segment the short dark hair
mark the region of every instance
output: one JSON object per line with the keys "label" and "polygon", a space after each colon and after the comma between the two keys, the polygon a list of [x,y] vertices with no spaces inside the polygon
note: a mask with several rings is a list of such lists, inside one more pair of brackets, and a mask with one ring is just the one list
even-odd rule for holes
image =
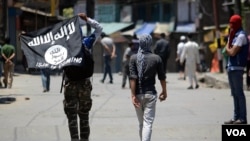
{"label": "short dark hair", "polygon": [[193,34],[192,33],[188,33],[188,35],[187,35],[189,39],[192,39],[193,38]]}
{"label": "short dark hair", "polygon": [[165,33],[161,33],[160,35],[163,39],[164,38],[166,37]]}
{"label": "short dark hair", "polygon": [[101,38],[103,38],[107,36],[105,32],[102,32],[101,34]]}

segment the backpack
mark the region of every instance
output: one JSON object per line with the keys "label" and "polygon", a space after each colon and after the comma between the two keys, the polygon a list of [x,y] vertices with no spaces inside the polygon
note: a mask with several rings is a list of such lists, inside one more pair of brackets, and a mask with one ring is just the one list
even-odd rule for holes
{"label": "backpack", "polygon": [[83,57],[83,59],[81,63],[81,66],[67,66],[63,67],[64,73],[66,77],[66,80],[69,80],[76,81],[91,77],[93,75],[94,69],[94,61],[93,56],[89,50],[84,47],[82,47],[82,50],[80,54],[78,55]]}
{"label": "backpack", "polygon": [[84,47],[83,55],[84,57],[84,62],[85,60],[84,65],[85,66],[82,71],[84,72],[84,78],[87,78],[92,76],[94,71],[94,61],[93,56],[89,50],[88,50]]}
{"label": "backpack", "polygon": [[82,47],[82,51],[81,51],[80,55],[82,55],[83,59],[81,66],[69,66],[63,67],[63,75],[61,85],[60,93],[62,93],[62,89],[64,84],[65,83],[70,80],[72,81],[76,81],[88,78],[92,76],[94,71],[94,61],[93,56],[89,50],[85,47]]}

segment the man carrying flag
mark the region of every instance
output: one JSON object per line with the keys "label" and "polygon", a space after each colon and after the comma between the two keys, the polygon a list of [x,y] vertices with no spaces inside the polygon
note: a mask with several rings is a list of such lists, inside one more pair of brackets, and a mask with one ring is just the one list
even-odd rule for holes
{"label": "man carrying flag", "polygon": [[[81,13],[77,16],[72,18],[66,21],[62,21],[60,24],[56,24],[51,30],[45,29],[37,32],[37,36],[31,40],[27,40],[27,35],[32,35],[27,33],[25,39],[25,34],[21,35],[21,39],[22,47],[27,58],[29,67],[45,68],[48,67],[52,69],[57,68],[62,68],[64,72],[65,77],[64,92],[64,101],[63,101],[65,113],[68,119],[68,122],[71,139],[73,141],[88,141],[90,133],[89,120],[89,112],[92,106],[92,101],[91,97],[92,85],[90,79],[85,77],[82,70],[84,66],[85,59],[82,55],[84,50],[90,51],[99,37],[102,32],[102,26],[96,21],[90,18],[84,13]],[[94,30],[92,34],[88,36],[82,36],[79,29],[80,27],[78,17],[79,17],[92,27]],[[80,125],[80,134],[79,136],[78,125]],[[34,46],[38,46],[37,48],[33,48]],[[78,122],[78,115],[80,120]],[[43,31],[47,31],[40,34]],[[37,61],[32,61],[35,59]],[[33,60],[31,61],[31,57]]]}

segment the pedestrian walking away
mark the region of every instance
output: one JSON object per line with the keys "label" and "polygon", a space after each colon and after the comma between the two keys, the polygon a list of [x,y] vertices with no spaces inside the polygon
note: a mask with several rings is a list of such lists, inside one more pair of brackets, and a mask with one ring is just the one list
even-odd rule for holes
{"label": "pedestrian walking away", "polygon": [[226,67],[227,69],[229,83],[231,91],[231,94],[233,98],[234,107],[233,118],[228,121],[225,121],[224,124],[247,124],[247,110],[245,94],[243,88],[243,80],[244,70],[247,64],[247,58],[248,54],[249,44],[246,33],[243,28],[242,25],[242,18],[238,15],[234,15],[230,17],[229,24],[230,28],[229,39],[226,46],[226,52],[228,56],[228,59]]}
{"label": "pedestrian walking away", "polygon": [[3,80],[5,89],[6,88],[12,88],[13,79],[14,71],[14,66],[15,66],[14,62],[15,52],[15,48],[14,46],[10,44],[10,38],[5,38],[5,43],[2,48],[1,50],[1,54],[3,58],[4,74],[4,78]]}
{"label": "pedestrian walking away", "polygon": [[[74,66],[68,66],[63,68],[65,78],[64,91],[64,110],[66,115],[67,115],[70,134],[72,141],[78,141],[80,138],[80,141],[88,141],[89,139],[90,132],[89,121],[89,111],[91,110],[92,104],[91,92],[92,90],[92,85],[89,77],[85,79],[85,75],[82,70],[83,68],[82,67]],[[87,51],[91,50],[97,40],[102,32],[102,26],[95,20],[88,17],[85,13],[81,13],[77,15],[82,19],[94,29],[95,29],[91,35],[84,37],[83,37],[82,41],[83,45],[82,50],[87,50]],[[80,132],[80,136],[79,133],[78,128],[79,126]],[[87,60],[83,61],[87,62]],[[78,118],[79,116],[79,120],[78,122]]]}
{"label": "pedestrian walking away", "polygon": [[138,53],[131,56],[129,67],[130,73],[131,96],[132,102],[135,108],[139,124],[139,135],[141,141],[150,141],[151,139],[152,130],[153,124],[155,117],[157,97],[157,91],[155,87],[155,78],[158,73],[158,78],[160,82],[162,90],[159,95],[159,100],[161,101],[166,100],[167,96],[166,75],[163,66],[162,59],[158,55],[154,54],[150,51],[152,44],[152,37],[148,34],[139,36],[139,48]]}
{"label": "pedestrian walking away", "polygon": [[101,45],[103,46],[104,50],[104,55],[103,53],[104,61],[104,67],[103,80],[102,78],[101,82],[104,83],[107,75],[109,75],[109,79],[110,79],[109,83],[112,84],[113,82],[112,69],[111,65],[112,59],[114,59],[116,56],[116,47],[113,41],[113,39],[108,36],[104,33],[102,33],[101,36],[102,40],[101,38]]}
{"label": "pedestrian walking away", "polygon": [[180,61],[181,55],[183,51],[184,47],[184,43],[185,44],[187,40],[186,41],[186,36],[182,35],[180,38],[180,41],[177,45],[177,53],[176,60],[178,68],[179,74],[179,78],[177,79],[181,80],[185,80],[185,58],[184,59],[182,64]]}
{"label": "pedestrian walking away", "polygon": [[165,33],[161,33],[160,35],[160,39],[156,41],[155,47],[154,49],[154,53],[158,55],[159,55],[162,60],[163,64],[163,67],[166,74],[167,66],[167,62],[170,55],[170,51],[169,42],[166,38],[166,37]]}
{"label": "pedestrian walking away", "polygon": [[[185,73],[187,76],[189,80],[189,84],[190,84],[188,88],[186,89],[194,89],[192,88],[198,89],[199,87],[198,80],[196,74],[197,69],[200,63],[200,61],[198,49],[198,44],[196,42],[192,41],[192,34],[189,34],[188,37],[188,41],[184,44],[184,48],[182,53],[181,56],[180,61],[183,65],[185,59]],[[195,87],[194,88],[193,83],[195,83]]]}

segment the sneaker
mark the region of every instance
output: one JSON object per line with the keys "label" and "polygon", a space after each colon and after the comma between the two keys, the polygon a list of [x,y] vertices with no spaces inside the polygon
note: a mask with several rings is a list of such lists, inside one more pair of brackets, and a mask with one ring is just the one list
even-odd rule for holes
{"label": "sneaker", "polygon": [[247,124],[247,122],[245,121],[243,121],[239,119],[235,121],[234,120],[233,124]]}
{"label": "sneaker", "polygon": [[194,89],[192,88],[194,87],[190,86],[186,89]]}
{"label": "sneaker", "polygon": [[225,121],[224,124],[234,124],[235,120],[233,119],[228,120],[230,121]]}

